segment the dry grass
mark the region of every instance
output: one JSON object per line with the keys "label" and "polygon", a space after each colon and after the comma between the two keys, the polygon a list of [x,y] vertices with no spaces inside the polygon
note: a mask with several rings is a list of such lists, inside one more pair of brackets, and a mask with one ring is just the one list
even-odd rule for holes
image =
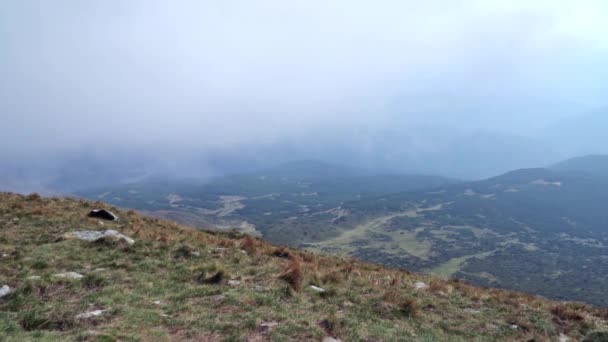
{"label": "dry grass", "polygon": [[558,319],[565,322],[570,321],[583,321],[584,317],[578,312],[573,308],[569,307],[566,305],[557,305],[552,308],[550,312]]}
{"label": "dry grass", "polygon": [[302,289],[303,277],[302,267],[300,259],[296,257],[292,257],[287,263],[283,272],[279,276],[278,278],[284,281],[295,291],[299,291]]}
{"label": "dry grass", "polygon": [[417,303],[416,300],[412,299],[407,299],[400,303],[399,307],[400,311],[404,316],[409,317],[415,317],[417,316],[419,312],[419,308]]}
{"label": "dry grass", "polygon": [[430,282],[429,286],[428,291],[435,294],[446,294],[450,292],[448,288],[450,286],[443,280],[439,279],[435,279]]}

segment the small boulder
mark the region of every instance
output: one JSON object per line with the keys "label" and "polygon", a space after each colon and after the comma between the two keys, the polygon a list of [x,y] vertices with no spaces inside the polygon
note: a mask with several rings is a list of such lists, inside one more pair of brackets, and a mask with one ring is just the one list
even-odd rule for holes
{"label": "small boulder", "polygon": [[423,282],[416,282],[415,285],[415,289],[419,290],[423,290],[428,288],[429,286]]}
{"label": "small boulder", "polygon": [[236,280],[228,280],[228,284],[232,286],[236,286],[240,285],[240,281]]}
{"label": "small boulder", "polygon": [[78,273],[74,272],[64,272],[62,273],[58,273],[53,275],[53,277],[59,278],[72,279],[80,279],[84,277],[84,276]]}
{"label": "small boulder", "polygon": [[311,285],[310,288],[315,291],[318,292],[325,292],[325,290],[324,289],[314,285]]}
{"label": "small boulder", "polygon": [[91,311],[79,314],[74,317],[77,319],[86,319],[93,318],[99,316],[100,316],[105,312],[108,310],[93,310],[95,311]]}
{"label": "small boulder", "polygon": [[341,340],[340,339],[336,339],[332,337],[327,337],[323,338],[322,342],[341,342]]}
{"label": "small boulder", "polygon": [[109,211],[104,209],[95,209],[91,211],[90,211],[87,217],[103,219],[105,220],[116,221],[119,219],[116,215]]}
{"label": "small boulder", "polygon": [[204,273],[200,275],[199,276],[199,282],[205,284],[219,284],[223,282],[225,277],[225,273],[222,271],[218,271],[214,275],[205,278],[206,274]]}
{"label": "small boulder", "polygon": [[122,234],[115,230],[107,230],[105,231],[79,231],[69,232],[64,234],[64,238],[69,239],[76,239],[93,242],[99,240],[106,239],[116,241],[124,241],[131,246],[136,241],[129,237]]}
{"label": "small boulder", "polygon": [[261,323],[258,329],[258,333],[262,335],[266,335],[277,326],[278,326],[278,323],[276,322],[265,322]]}
{"label": "small boulder", "polygon": [[2,285],[4,286],[0,287],[0,298],[7,296],[11,291],[10,287],[7,285]]}

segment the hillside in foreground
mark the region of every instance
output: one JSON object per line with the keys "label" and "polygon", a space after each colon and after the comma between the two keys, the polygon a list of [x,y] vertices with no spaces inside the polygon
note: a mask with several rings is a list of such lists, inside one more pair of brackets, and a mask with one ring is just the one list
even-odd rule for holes
{"label": "hillside in foreground", "polygon": [[[428,276],[390,269],[345,258],[325,256],[273,246],[259,240],[236,233],[214,234],[121,211],[102,203],[60,198],[44,198],[1,193],[0,201],[0,341],[54,340],[107,341],[321,341],[330,337],[344,341],[553,341],[605,340],[608,329],[608,311],[584,304],[555,302],[525,294],[496,289],[481,289],[453,280],[442,280]],[[75,238],[89,235],[77,232],[115,230],[135,241],[111,233],[95,241],[86,241]],[[117,214],[118,222],[86,217],[95,208],[105,208]]]}

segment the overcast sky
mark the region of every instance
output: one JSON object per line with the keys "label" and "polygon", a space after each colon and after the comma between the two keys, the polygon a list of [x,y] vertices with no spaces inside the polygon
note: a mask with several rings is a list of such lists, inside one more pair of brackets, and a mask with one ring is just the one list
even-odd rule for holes
{"label": "overcast sky", "polygon": [[305,135],[321,128],[360,126],[375,128],[437,124],[461,128],[503,130],[525,134],[549,121],[607,105],[608,66],[608,2],[604,0],[486,0],[368,1],[346,0],[191,0],[171,1],[137,0],[72,1],[62,0],[6,0],[0,8],[0,144],[14,150],[60,149],[82,144],[188,145],[205,147],[279,139],[284,136]]}

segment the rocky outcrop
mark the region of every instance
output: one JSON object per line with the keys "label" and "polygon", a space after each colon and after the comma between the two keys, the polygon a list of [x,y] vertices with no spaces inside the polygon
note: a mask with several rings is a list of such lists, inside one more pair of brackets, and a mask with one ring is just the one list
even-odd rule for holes
{"label": "rocky outcrop", "polygon": [[115,241],[123,241],[130,245],[131,245],[136,241],[131,238],[122,234],[115,230],[107,230],[105,231],[75,231],[64,234],[64,238],[69,239],[76,239],[93,242],[98,240],[105,239]]}

